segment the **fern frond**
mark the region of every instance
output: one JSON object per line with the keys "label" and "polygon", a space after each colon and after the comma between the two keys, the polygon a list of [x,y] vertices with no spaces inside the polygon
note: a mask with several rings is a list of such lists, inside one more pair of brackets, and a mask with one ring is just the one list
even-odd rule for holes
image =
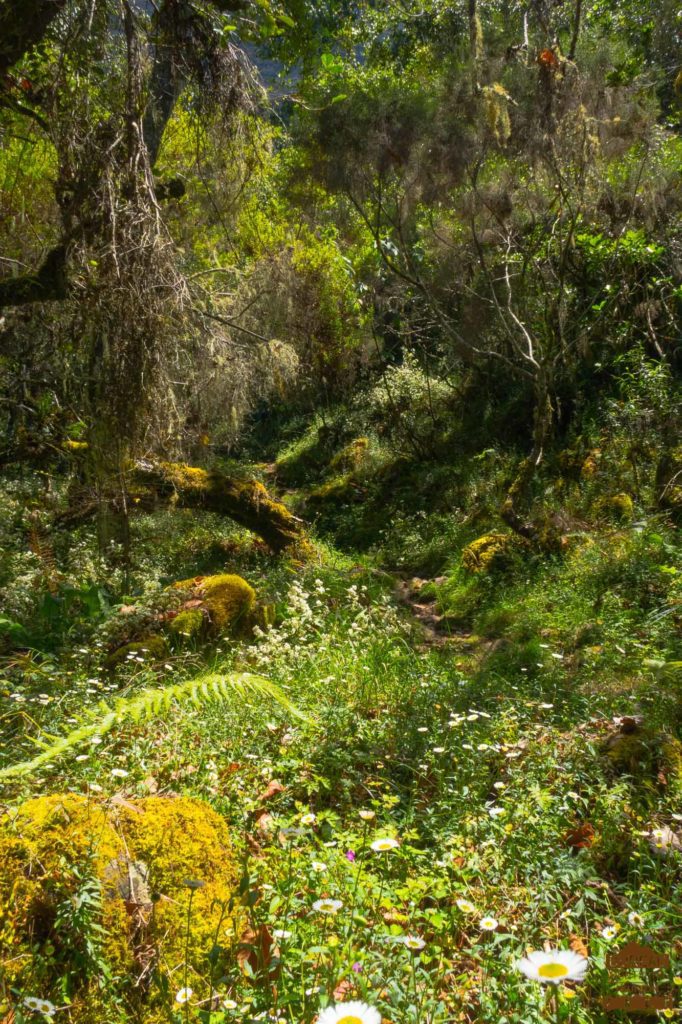
{"label": "fern frond", "polygon": [[0,769],[0,781],[23,776],[59,758],[75,747],[95,736],[102,736],[127,721],[138,723],[156,716],[176,701],[180,703],[189,702],[197,706],[214,701],[225,701],[237,698],[244,700],[250,697],[270,699],[298,718],[305,719],[305,715],[297,709],[277,685],[262,677],[247,673],[233,673],[226,676],[210,673],[166,687],[146,689],[132,698],[121,698],[111,707],[101,702],[91,718],[65,736],[56,739],[50,745],[35,739],[42,752],[32,759]]}

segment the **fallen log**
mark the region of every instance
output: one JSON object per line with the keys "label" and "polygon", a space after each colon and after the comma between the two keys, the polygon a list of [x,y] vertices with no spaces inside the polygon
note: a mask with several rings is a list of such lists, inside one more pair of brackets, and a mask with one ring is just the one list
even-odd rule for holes
{"label": "fallen log", "polygon": [[304,540],[303,523],[281,503],[273,499],[259,481],[232,477],[214,470],[206,470],[177,463],[152,463],[141,461],[136,463],[129,476],[128,486],[132,494],[141,489],[159,499],[183,507],[209,510],[227,516],[258,535],[277,553]]}

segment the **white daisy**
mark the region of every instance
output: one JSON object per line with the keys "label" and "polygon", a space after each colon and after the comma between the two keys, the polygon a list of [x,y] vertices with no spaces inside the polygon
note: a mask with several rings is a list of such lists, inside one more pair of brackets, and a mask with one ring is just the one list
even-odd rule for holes
{"label": "white daisy", "polygon": [[480,920],[479,925],[480,929],[484,931],[495,931],[498,926],[498,920],[490,916],[485,916]]}
{"label": "white daisy", "polygon": [[472,902],[466,899],[462,898],[456,901],[457,908],[461,911],[468,914],[475,913],[476,908]]}
{"label": "white daisy", "polygon": [[292,933],[290,930],[282,929],[273,929],[273,937],[280,939],[286,939],[290,937]]}
{"label": "white daisy", "polygon": [[317,861],[312,861],[311,865],[311,869],[316,872],[321,873],[325,873],[328,869],[327,864],[323,862]]}
{"label": "white daisy", "polygon": [[343,906],[342,901],[328,898],[324,898],[313,902],[313,909],[320,913],[329,914],[335,914]]}
{"label": "white daisy", "polygon": [[628,914],[628,922],[632,928],[633,927],[639,928],[644,925],[644,921],[641,915],[633,911]]}
{"label": "white daisy", "polygon": [[582,981],[588,966],[587,959],[572,950],[533,951],[515,963],[515,968],[532,980],[538,981],[544,984],[553,984],[557,985],[567,980]]}
{"label": "white daisy", "polygon": [[23,1001],[23,1005],[30,1011],[43,1014],[45,1016],[52,1017],[56,1011],[55,1005],[48,1000],[36,997],[26,997]]}
{"label": "white daisy", "polygon": [[488,809],[489,815],[493,818],[500,816],[505,814],[505,808],[497,806],[494,806]]}
{"label": "white daisy", "polygon": [[395,849],[399,846],[399,842],[395,839],[390,837],[383,837],[374,841],[371,845],[371,849],[375,852],[387,852]]}
{"label": "white daisy", "polygon": [[318,1018],[318,1024],[381,1024],[381,1016],[377,1010],[365,1003],[357,1001],[350,1001],[326,1008]]}
{"label": "white daisy", "polygon": [[315,813],[309,812],[302,815],[300,821],[302,825],[311,825],[315,823],[317,819]]}
{"label": "white daisy", "polygon": [[183,987],[176,993],[175,1000],[178,1004],[184,1004],[188,1002],[193,994],[193,990],[189,987]]}
{"label": "white daisy", "polygon": [[372,820],[377,816],[373,810],[368,810],[364,809],[359,811],[359,815],[362,820],[368,821]]}
{"label": "white daisy", "polygon": [[423,949],[426,944],[424,940],[417,936],[411,935],[400,937],[399,941],[410,950],[415,952]]}
{"label": "white daisy", "polygon": [[603,928],[601,934],[603,938],[609,941],[614,938],[618,934],[619,928],[618,926],[608,926]]}
{"label": "white daisy", "polygon": [[118,778],[124,778],[129,775],[128,771],[120,768],[115,768],[111,770],[111,775]]}

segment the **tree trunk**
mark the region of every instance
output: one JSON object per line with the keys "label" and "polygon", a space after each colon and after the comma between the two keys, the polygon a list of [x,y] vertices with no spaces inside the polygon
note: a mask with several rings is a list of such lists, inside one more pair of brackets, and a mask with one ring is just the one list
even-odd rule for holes
{"label": "tree trunk", "polygon": [[282,504],[271,498],[264,486],[258,481],[237,479],[215,471],[209,471],[180,464],[138,462],[129,477],[129,486],[132,494],[139,488],[155,497],[183,507],[209,510],[227,516],[260,536],[277,553],[304,540],[302,521],[297,518]]}
{"label": "tree trunk", "polygon": [[519,535],[533,542],[538,540],[538,525],[530,516],[531,489],[538,469],[542,461],[545,446],[550,436],[552,425],[552,408],[549,392],[544,382],[541,380],[536,382],[536,397],[534,414],[533,445],[531,452],[523,461],[515,478],[508,491],[506,498],[500,511],[501,518]]}

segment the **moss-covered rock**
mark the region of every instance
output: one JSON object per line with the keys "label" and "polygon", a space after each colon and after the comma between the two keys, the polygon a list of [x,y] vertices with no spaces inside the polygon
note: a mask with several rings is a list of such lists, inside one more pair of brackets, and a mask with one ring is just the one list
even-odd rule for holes
{"label": "moss-covered rock", "polygon": [[512,567],[519,555],[521,544],[520,540],[516,535],[509,533],[491,533],[482,536],[469,544],[462,550],[461,559],[462,566],[468,571],[477,574],[486,574],[497,571],[505,571]]}
{"label": "moss-covered rock", "polygon": [[[68,1019],[76,1024],[117,1019],[115,1003],[127,1004],[128,1018],[148,1024],[168,1020],[173,996],[186,969],[189,986],[205,984],[207,955],[213,948],[219,924],[223,932],[240,928],[240,911],[230,909],[236,893],[238,870],[226,824],[210,807],[195,799],[146,798],[136,802],[108,806],[74,794],[34,798],[0,820],[0,944],[8,984],[63,1004],[65,995],[71,1002]],[[103,926],[101,932],[91,928],[87,912],[77,913],[79,894],[90,892],[93,923]],[[101,986],[103,968],[112,980]],[[218,970],[225,969],[223,950]]]}
{"label": "moss-covered rock", "polygon": [[137,665],[141,663],[139,659],[148,664],[157,664],[164,661],[170,653],[167,641],[161,635],[150,635],[136,641],[129,643],[118,648],[105,659],[105,667],[110,670],[115,669],[126,663],[136,661]]}
{"label": "moss-covered rock", "polygon": [[168,632],[174,637],[195,640],[201,638],[206,629],[207,621],[207,616],[201,608],[183,609],[168,623]]}
{"label": "moss-covered rock", "polygon": [[357,469],[361,466],[365,459],[368,451],[369,441],[368,437],[360,437],[353,440],[334,456],[330,462],[330,468],[337,471],[352,471]]}
{"label": "moss-covered rock", "polygon": [[360,493],[352,473],[348,472],[333,477],[311,490],[305,500],[311,506],[329,503],[346,503],[358,499]]}
{"label": "moss-covered rock", "polygon": [[623,491],[615,494],[601,497],[594,503],[594,511],[596,515],[602,518],[618,522],[628,522],[632,520],[634,515],[634,505],[632,497]]}
{"label": "moss-covered rock", "polygon": [[601,750],[614,771],[620,774],[627,774],[644,783],[666,786],[671,792],[682,793],[682,743],[671,735],[642,727],[633,731],[613,733],[603,742]]}
{"label": "moss-covered rock", "polygon": [[[202,604],[201,608],[187,610],[202,613],[202,607],[208,616],[210,632],[217,636],[227,633],[233,634],[246,631],[253,625],[256,605],[256,592],[241,576],[229,574],[221,574],[216,576],[199,577],[174,583],[174,588],[188,591],[193,598],[201,600]],[[194,615],[191,620],[195,628],[198,623],[198,618]],[[190,616],[183,620],[186,626],[190,624]],[[177,623],[178,615],[170,624]]]}

